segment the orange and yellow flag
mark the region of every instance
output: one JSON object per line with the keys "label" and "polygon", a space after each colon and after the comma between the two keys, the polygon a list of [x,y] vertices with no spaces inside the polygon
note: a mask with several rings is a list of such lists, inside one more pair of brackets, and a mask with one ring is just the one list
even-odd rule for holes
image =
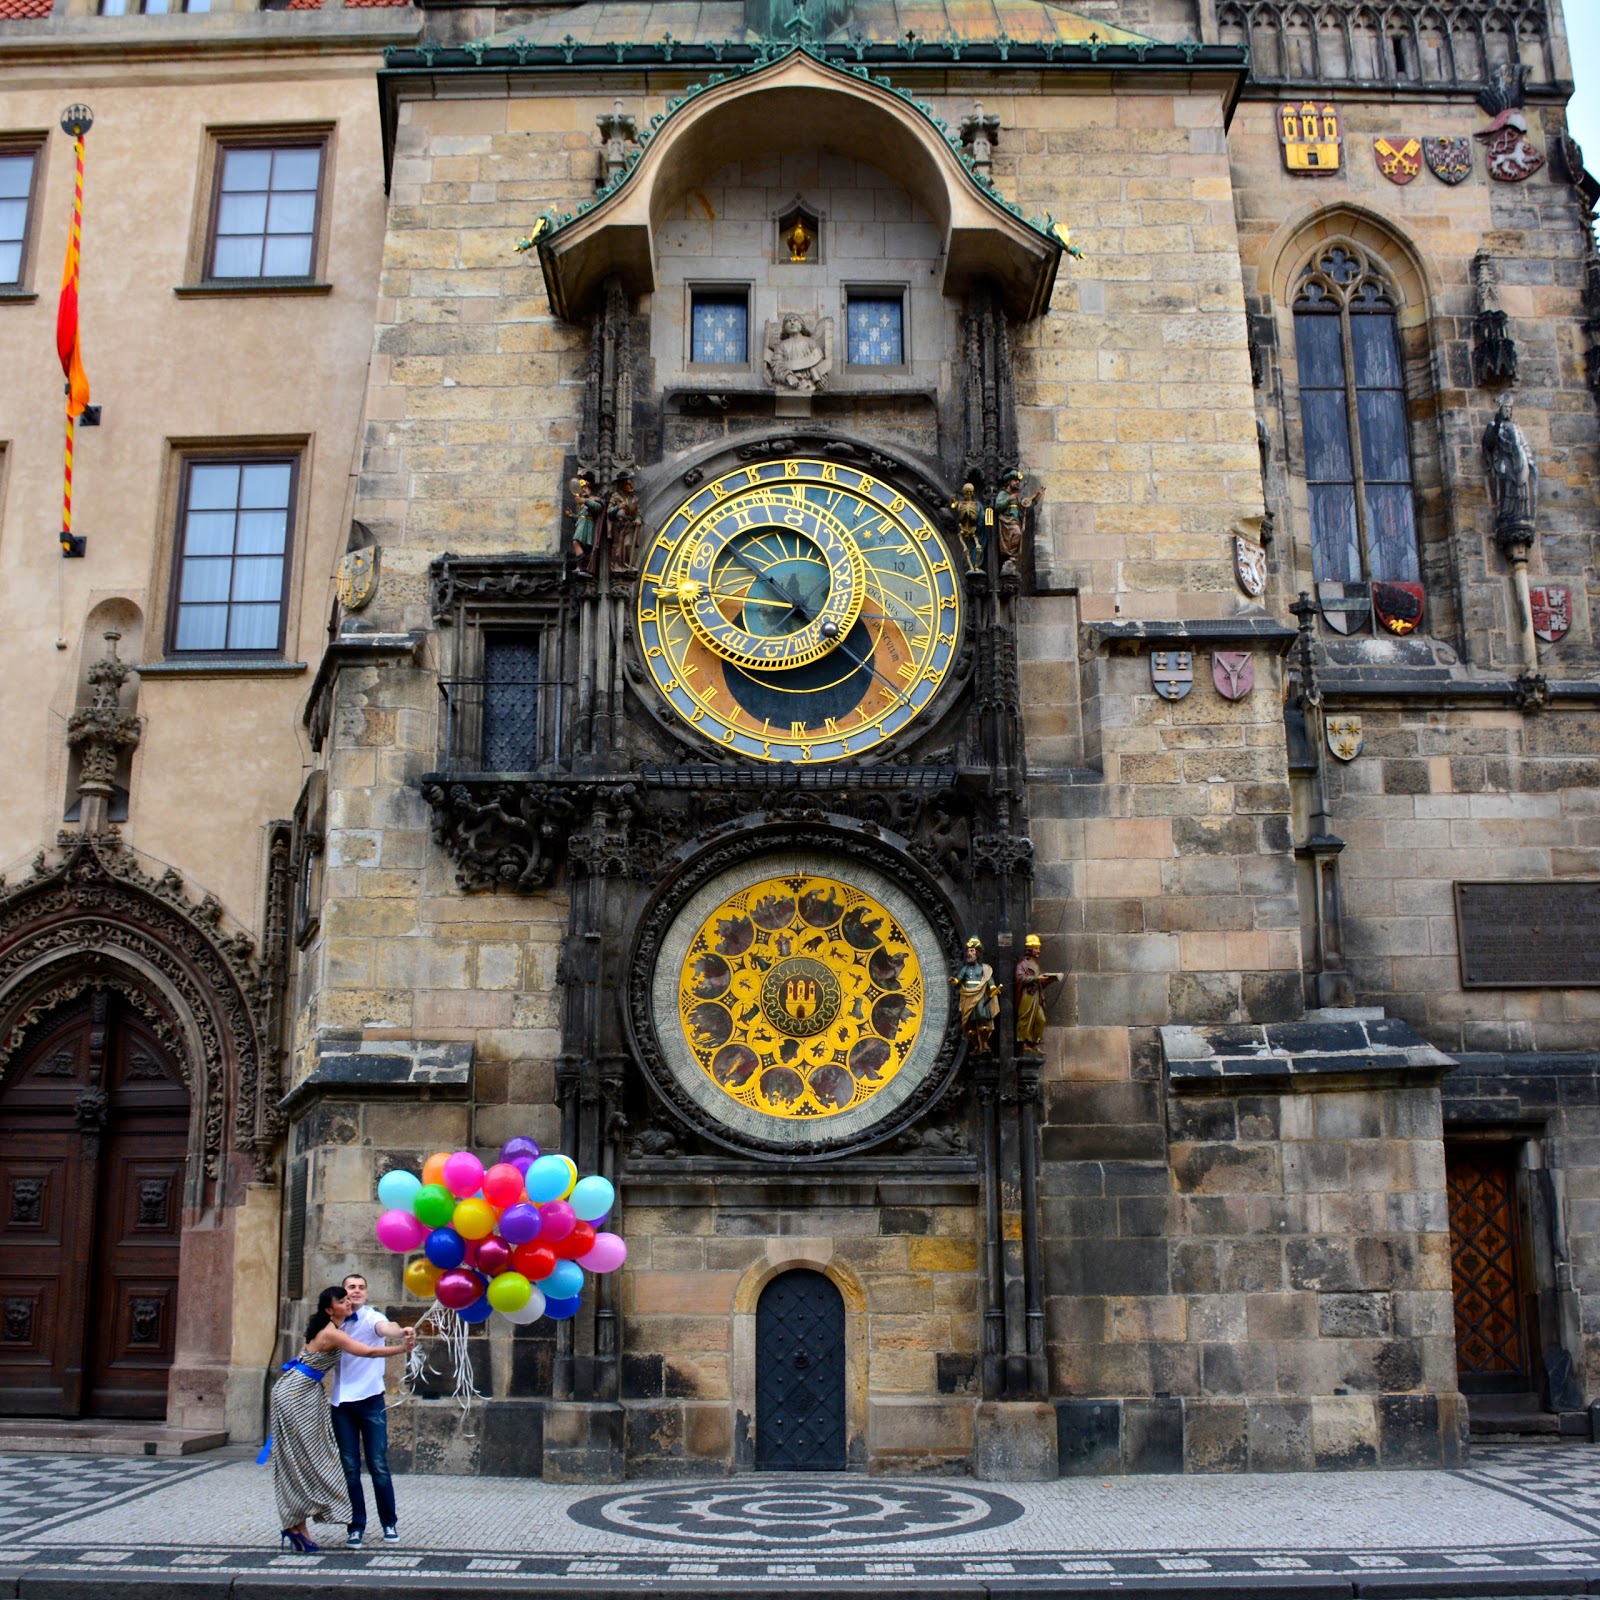
{"label": "orange and yellow flag", "polygon": [[67,381],[68,393],[67,409],[69,417],[77,418],[90,403],[90,384],[82,362],[78,302],[84,167],[84,142],[81,134],[75,141],[76,168],[74,206],[58,306],[57,329],[57,349]]}

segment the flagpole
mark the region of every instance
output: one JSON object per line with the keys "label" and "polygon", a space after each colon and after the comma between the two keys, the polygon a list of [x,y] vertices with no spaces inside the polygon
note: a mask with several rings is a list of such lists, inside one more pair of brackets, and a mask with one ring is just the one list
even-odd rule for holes
{"label": "flagpole", "polygon": [[85,137],[93,122],[91,109],[82,104],[70,106],[61,116],[61,128],[74,139],[75,163],[74,202],[58,313],[57,344],[66,379],[66,411],[62,524],[60,536],[61,551],[63,558],[82,558],[86,553],[86,537],[72,534],[72,480],[76,420],[89,404],[89,383],[81,361],[78,304],[85,156]]}

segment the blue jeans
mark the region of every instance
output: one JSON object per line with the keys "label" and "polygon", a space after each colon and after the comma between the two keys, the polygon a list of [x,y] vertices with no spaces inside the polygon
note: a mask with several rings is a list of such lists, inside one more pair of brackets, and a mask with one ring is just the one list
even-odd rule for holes
{"label": "blue jeans", "polygon": [[372,1479],[380,1523],[385,1527],[395,1525],[397,1517],[392,1480],[387,1458],[387,1423],[384,1397],[381,1393],[364,1399],[332,1406],[330,1414],[351,1504],[351,1520],[348,1526],[353,1531],[365,1530],[366,1508],[361,1479],[361,1455],[364,1448],[368,1470]]}

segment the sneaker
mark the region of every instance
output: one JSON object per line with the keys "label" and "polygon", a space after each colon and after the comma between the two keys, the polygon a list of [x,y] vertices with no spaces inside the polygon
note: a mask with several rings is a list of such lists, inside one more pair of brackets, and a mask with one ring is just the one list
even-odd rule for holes
{"label": "sneaker", "polygon": [[363,1529],[350,1529],[347,1533],[346,1544],[348,1548],[355,1549],[361,1548],[363,1541]]}
{"label": "sneaker", "polygon": [[398,1532],[397,1525],[392,1524],[383,1526],[383,1537],[386,1542],[398,1542]]}

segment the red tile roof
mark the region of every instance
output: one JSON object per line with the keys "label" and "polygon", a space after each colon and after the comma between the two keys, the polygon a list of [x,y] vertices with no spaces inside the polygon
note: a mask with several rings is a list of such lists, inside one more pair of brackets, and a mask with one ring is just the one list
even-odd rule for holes
{"label": "red tile roof", "polygon": [[414,0],[345,0],[346,9],[361,8],[407,6],[412,4]]}
{"label": "red tile roof", "polygon": [[0,0],[0,20],[7,19],[40,18],[48,17],[52,10],[52,0]]}

